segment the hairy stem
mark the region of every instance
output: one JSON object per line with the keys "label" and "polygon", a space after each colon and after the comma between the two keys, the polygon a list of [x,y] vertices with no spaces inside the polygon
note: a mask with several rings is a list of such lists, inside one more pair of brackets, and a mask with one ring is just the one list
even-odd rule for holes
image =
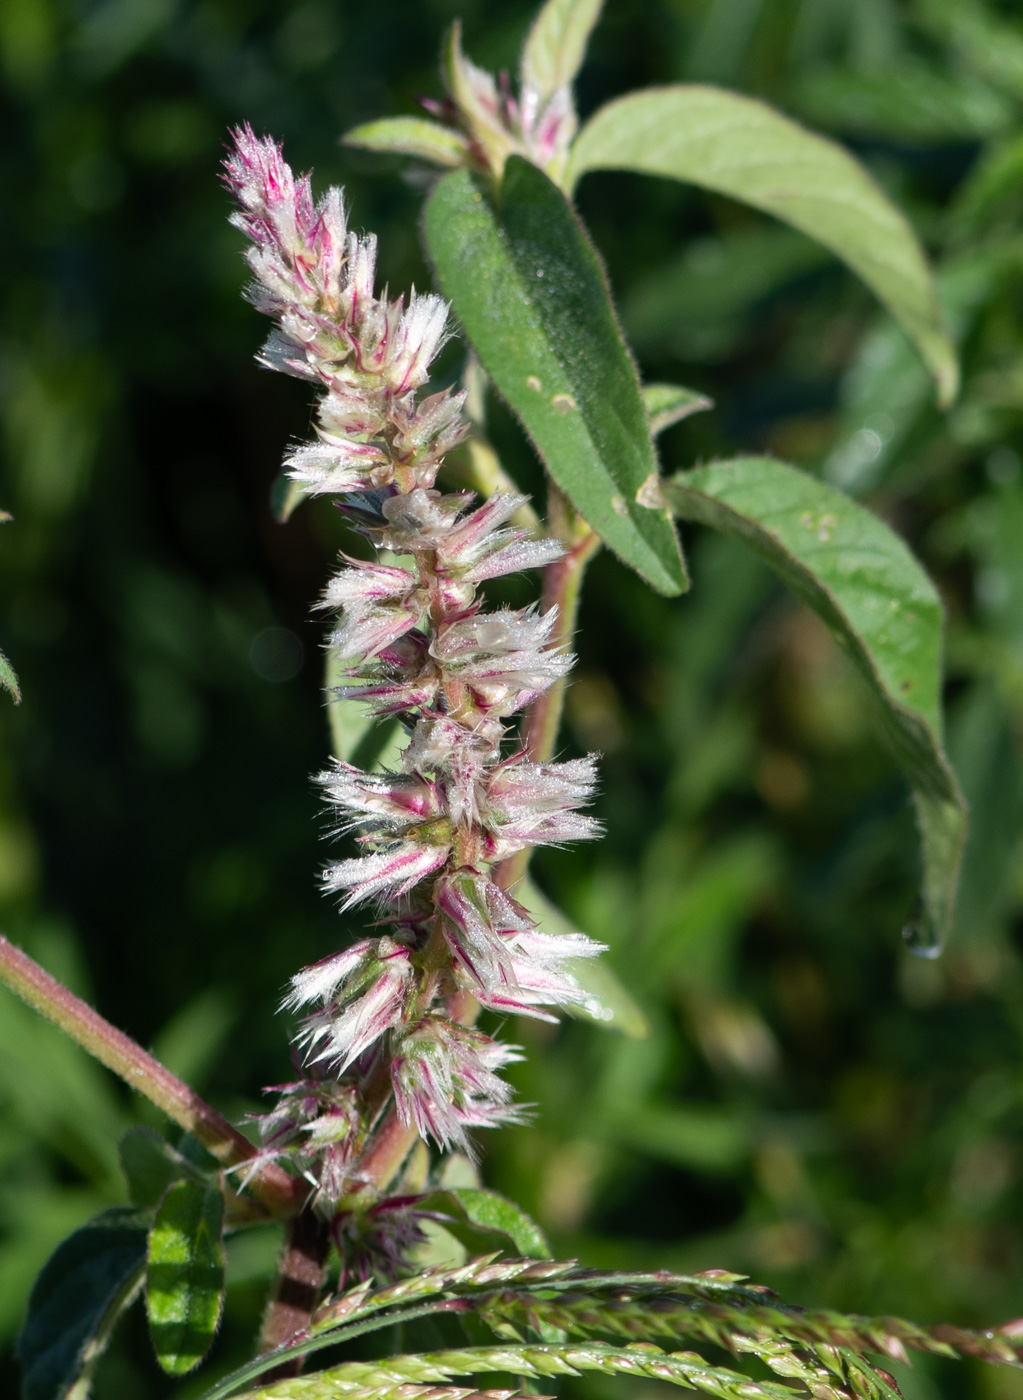
{"label": "hairy stem", "polygon": [[[276,1283],[265,1313],[258,1346],[260,1355],[287,1344],[308,1329],[323,1286],[330,1244],[329,1225],[307,1208],[289,1221],[285,1241],[279,1261]],[[297,1357],[275,1369],[268,1378],[281,1379],[299,1374],[303,1362]]]}
{"label": "hairy stem", "polygon": [[[172,1120],[195,1137],[225,1166],[240,1166],[256,1156],[254,1147],[228,1120],[128,1036],[119,1030],[0,934],[0,980],[28,1004],[58,1026],[100,1062],[162,1110]],[[253,1169],[247,1188],[276,1215],[297,1212],[308,1191],[307,1184],[290,1176],[273,1163],[265,1163]]]}

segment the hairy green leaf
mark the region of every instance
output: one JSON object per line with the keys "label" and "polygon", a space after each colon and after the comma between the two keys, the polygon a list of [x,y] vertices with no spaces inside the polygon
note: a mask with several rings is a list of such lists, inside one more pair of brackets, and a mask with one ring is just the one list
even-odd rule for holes
{"label": "hairy green leaf", "polygon": [[444,1225],[454,1237],[471,1249],[480,1247],[480,1232],[504,1236],[514,1247],[515,1252],[526,1258],[551,1259],[550,1247],[542,1230],[519,1206],[497,1192],[488,1189],[469,1187],[452,1187],[430,1193],[421,1203],[424,1209],[441,1212],[445,1215]]}
{"label": "hairy green leaf", "polygon": [[572,84],[582,64],[589,36],[599,17],[604,0],[548,0],[532,23],[523,52],[520,73],[522,90],[534,95],[541,106],[559,90]]}
{"label": "hairy green leaf", "polygon": [[349,146],[385,153],[412,155],[445,166],[459,166],[466,163],[469,147],[467,139],[455,129],[427,119],[418,117],[396,117],[381,119],[360,125],[348,131],[342,138],[343,143]]}
{"label": "hairy green leaf", "polygon": [[222,1310],[224,1282],[223,1223],[223,1198],[217,1189],[184,1179],[170,1186],[158,1209],[149,1235],[146,1301],[150,1332],[158,1360],[165,1373],[182,1376],[199,1364],[213,1341]]}
{"label": "hairy green leaf", "polygon": [[[588,995],[583,1003],[564,1007],[565,1013],[587,1020],[606,1029],[615,1030],[630,1038],[645,1039],[650,1032],[642,1010],[604,958],[580,958],[573,961],[570,969],[573,977]],[[517,888],[516,897],[535,919],[541,932],[552,934],[564,934],[576,932],[575,926],[561,911],[548,900],[528,874]]]}
{"label": "hairy green leaf", "polygon": [[967,819],[956,777],[944,753],[941,704],[943,609],[935,587],[902,540],[881,520],[835,488],[773,459],[739,458],[680,473],[664,483],[664,494],[679,516],[713,526],[750,544],[801,599],[818,613],[865,678],[878,703],[882,727],[913,788],[923,848],[922,924],[911,937],[923,951],[939,946],[951,924]]}
{"label": "hairy green leaf", "polygon": [[649,431],[655,437],[668,428],[687,417],[713,407],[713,400],[703,394],[679,385],[664,383],[654,383],[644,386],[641,392],[644,408],[647,414]]}
{"label": "hairy green leaf", "polygon": [[515,155],[508,160],[500,193],[500,217],[483,184],[462,170],[442,179],[426,205],[424,228],[427,245],[441,285],[487,373],[523,423],[552,477],[607,545],[659,591],[674,595],[686,587],[685,569],[669,514],[656,495],[657,467],[635,369],[620,334],[601,262],[566,199],[543,172]]}
{"label": "hairy green leaf", "polygon": [[911,336],[936,379],[942,404],[954,399],[958,383],[957,355],[942,325],[931,275],[916,234],[863,167],[838,145],[807,130],[757,99],[702,85],[677,85],[634,93],[605,104],[585,125],[572,149],[566,179],[569,190],[587,170],[626,169],[682,180],[725,194],[790,223],[829,248],[866,282]]}
{"label": "hairy green leaf", "polygon": [[16,1345],[16,1353],[24,1368],[22,1400],[63,1400],[78,1383],[85,1383],[104,1348],[118,1318],[138,1293],[144,1274],[147,1232],[151,1214],[118,1207],[104,1212],[62,1242],[43,1268],[30,1295],[26,1319]]}

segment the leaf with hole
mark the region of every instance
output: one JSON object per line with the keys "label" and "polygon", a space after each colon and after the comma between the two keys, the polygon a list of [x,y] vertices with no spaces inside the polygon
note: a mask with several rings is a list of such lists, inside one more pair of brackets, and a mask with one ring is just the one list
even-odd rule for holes
{"label": "leaf with hole", "polygon": [[674,85],[626,95],[605,105],[586,123],[573,146],[566,175],[569,190],[588,171],[603,169],[631,170],[688,182],[741,201],[795,226],[830,249],[864,280],[907,331],[936,379],[942,404],[952,402],[958,387],[956,354],[942,324],[933,282],[920,242],[909,224],[864,168],[839,145],[809,131],[757,99],[703,85]]}
{"label": "leaf with hole", "polygon": [[149,1234],[146,1301],[150,1333],[160,1366],[169,1374],[181,1377],[199,1364],[212,1344],[220,1319],[224,1291],[223,1199],[218,1189],[184,1179],[170,1186],[161,1202]]}
{"label": "leaf with hole", "polygon": [[23,1366],[22,1400],[62,1400],[75,1388],[81,1395],[98,1358],[104,1350],[117,1319],[136,1296],[144,1277],[147,1231],[152,1214],[117,1207],[101,1214],[62,1242],[41,1271],[30,1294],[26,1319],[16,1344],[16,1353]]}
{"label": "leaf with hole", "polygon": [[966,806],[943,748],[941,697],[944,614],[936,589],[903,541],[883,521],[833,487],[774,459],[740,457],[680,473],[663,483],[664,494],[679,517],[702,522],[745,541],[760,554],[790,588],[822,618],[865,679],[877,703],[882,728],[912,786],[922,842],[922,911],[920,923],[906,932],[923,952],[941,946],[952,920],[967,819]]}
{"label": "leaf with hole", "polygon": [[677,594],[687,586],[685,571],[671,519],[656,495],[657,467],[636,371],[616,321],[603,266],[563,193],[539,170],[516,155],[508,160],[500,190],[500,213],[483,183],[466,171],[453,172],[439,183],[427,203],[424,220],[425,239],[441,287],[493,383],[518,416],[554,480],[607,545],[661,593]]}

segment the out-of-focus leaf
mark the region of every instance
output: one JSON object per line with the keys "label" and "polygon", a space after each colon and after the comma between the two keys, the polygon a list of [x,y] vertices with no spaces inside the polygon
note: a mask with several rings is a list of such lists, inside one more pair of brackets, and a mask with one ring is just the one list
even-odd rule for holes
{"label": "out-of-focus leaf", "polygon": [[222,987],[210,987],[198,994],[164,1025],[153,1040],[152,1052],[158,1060],[179,1077],[199,1090],[212,1070],[238,1018],[238,1006],[228,990]]}
{"label": "out-of-focus leaf", "polygon": [[381,119],[360,125],[348,131],[342,139],[345,145],[383,153],[410,155],[431,161],[442,166],[455,167],[466,163],[470,145],[465,137],[453,128],[419,117],[395,117]]}
{"label": "out-of-focus leaf", "polygon": [[844,132],[915,141],[940,142],[989,138],[1011,127],[1014,117],[1013,103],[1001,94],[979,81],[950,76],[918,61],[905,61],[871,71],[826,66],[809,74],[796,86],[797,100],[804,115],[813,121]]}
{"label": "out-of-focus leaf", "polygon": [[1018,13],[1011,15],[998,14],[994,8],[974,0],[918,0],[913,9],[917,22],[948,44],[955,56],[956,65],[970,68],[996,83],[1017,98],[1023,97],[1023,29],[1018,22]]}
{"label": "out-of-focus leaf", "polygon": [[19,681],[13,668],[4,653],[0,650],[0,684],[12,695],[15,704],[20,704],[22,698]]}
{"label": "out-of-focus leaf", "polygon": [[170,1186],[161,1202],[149,1234],[146,1303],[151,1337],[161,1368],[170,1375],[182,1376],[199,1364],[212,1343],[222,1311],[224,1282],[223,1221],[223,1198],[217,1189],[184,1179]]}
{"label": "out-of-focus leaf", "polygon": [[601,263],[565,197],[541,171],[515,155],[508,160],[500,194],[500,218],[483,186],[464,170],[443,178],[427,203],[424,226],[429,251],[442,287],[491,380],[520,418],[555,481],[606,543],[661,593],[676,594],[686,586],[684,566],[669,515],[656,498],[657,467],[634,366],[620,335]]}
{"label": "out-of-focus leaf", "polygon": [[703,394],[679,385],[663,383],[645,385],[642,390],[642,399],[648,418],[649,431],[654,437],[684,418],[713,407],[713,400]]}
{"label": "out-of-focus leaf", "polygon": [[291,479],[286,472],[280,471],[271,488],[270,501],[275,518],[281,523],[286,523],[295,510],[308,496],[308,489],[298,482]]}
{"label": "out-of-focus leaf", "polygon": [[377,722],[366,705],[358,701],[337,698],[334,692],[346,679],[341,673],[342,663],[333,649],[327,652],[325,683],[325,697],[333,756],[356,765],[366,771],[376,771],[391,767],[396,763],[405,744],[405,736],[396,718]]}
{"label": "out-of-focus leaf", "polygon": [[589,36],[599,17],[604,0],[548,0],[533,21],[524,47],[520,71],[521,85],[542,107],[558,90],[572,85],[583,61]]}
{"label": "out-of-focus leaf", "polygon": [[172,1183],[181,1179],[200,1180],[198,1171],[156,1133],[147,1127],[133,1127],[121,1138],[118,1147],[122,1168],[127,1181],[130,1200],[138,1207],[156,1207]]}
{"label": "out-of-focus leaf", "polygon": [[733,1168],[750,1153],[752,1141],[749,1129],[733,1112],[715,1107],[663,1105],[638,1102],[628,1107],[624,1106],[613,1120],[596,1120],[592,1128],[597,1134],[674,1165],[701,1170],[718,1171]]}
{"label": "out-of-focus leaf", "polygon": [[797,595],[817,612],[860,670],[877,701],[883,729],[913,788],[923,848],[922,916],[915,940],[922,950],[941,945],[951,924],[966,826],[966,807],[944,750],[941,706],[943,609],[934,586],[901,539],[884,522],[830,486],[773,459],[750,458],[719,462],[674,476],[664,487],[667,498],[681,517],[700,521],[741,538],[754,548]]}
{"label": "out-of-focus leaf", "polygon": [[499,1235],[512,1243],[515,1253],[528,1258],[552,1258],[551,1251],[543,1231],[520,1207],[497,1192],[488,1189],[469,1187],[453,1187],[432,1192],[420,1202],[422,1208],[443,1214],[445,1228],[471,1251],[479,1252],[487,1250],[487,1240],[481,1240],[481,1235]]}
{"label": "out-of-focus leaf", "polygon": [[796,230],[778,225],[767,224],[725,236],[694,239],[680,255],[645,272],[634,284],[621,305],[622,322],[632,345],[642,350],[647,347],[666,348],[679,357],[704,361],[716,360],[732,352],[747,329],[751,314],[767,299],[796,280],[833,262],[828,250]]}
{"label": "out-of-focus leaf", "polygon": [[139,1291],[145,1265],[147,1231],[151,1215],[121,1207],[104,1212],[65,1240],[50,1258],[35,1283],[29,1301],[27,1316],[15,1349],[24,1369],[22,1400],[63,1400],[77,1383],[85,1381],[107,1343],[116,1320]]}
{"label": "out-of-focus leaf", "polygon": [[942,403],[953,400],[959,382],[956,355],[941,322],[931,274],[914,231],[861,165],[839,146],[808,131],[760,101],[703,85],[678,85],[627,95],[604,106],[586,123],[572,150],[566,180],[570,189],[587,170],[626,169],[683,180],[725,194],[790,223],[837,253],[876,293],[911,336],[936,379]]}
{"label": "out-of-focus leaf", "polygon": [[[565,1007],[566,1014],[586,1019],[606,1029],[613,1029],[631,1038],[645,1038],[649,1032],[647,1021],[640,1007],[618,978],[604,957],[575,959],[570,966],[571,974],[587,994],[585,1003]],[[569,919],[547,899],[528,875],[516,890],[516,897],[536,920],[540,931],[551,934],[565,934],[577,931]]]}

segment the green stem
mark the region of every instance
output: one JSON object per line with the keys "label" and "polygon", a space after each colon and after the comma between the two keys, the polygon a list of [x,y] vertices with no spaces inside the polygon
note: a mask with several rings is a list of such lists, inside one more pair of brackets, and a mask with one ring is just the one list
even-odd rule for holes
{"label": "green stem", "polygon": [[[256,1157],[256,1149],[228,1120],[128,1036],[119,1030],[0,934],[0,980],[28,1004],[57,1025],[90,1054],[163,1111],[172,1120],[195,1137],[225,1166],[241,1166]],[[249,1190],[276,1215],[296,1213],[308,1191],[307,1184],[287,1174],[273,1162],[254,1167],[247,1183]]]}

